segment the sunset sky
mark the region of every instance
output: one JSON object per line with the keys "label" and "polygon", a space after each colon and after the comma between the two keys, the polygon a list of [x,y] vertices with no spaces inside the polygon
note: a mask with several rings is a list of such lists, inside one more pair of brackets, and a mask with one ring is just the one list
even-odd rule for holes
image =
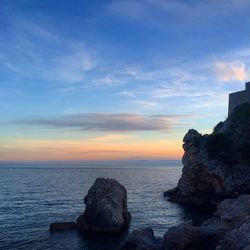
{"label": "sunset sky", "polygon": [[250,52],[250,0],[207,0],[202,1],[188,0],[129,0],[103,1],[91,0],[0,0],[0,151],[0,161],[104,160],[131,159],[180,159],[183,153],[182,146],[182,138],[189,128],[194,128],[203,133],[209,133],[216,123],[227,117],[228,93],[244,89],[244,83],[249,80]]}

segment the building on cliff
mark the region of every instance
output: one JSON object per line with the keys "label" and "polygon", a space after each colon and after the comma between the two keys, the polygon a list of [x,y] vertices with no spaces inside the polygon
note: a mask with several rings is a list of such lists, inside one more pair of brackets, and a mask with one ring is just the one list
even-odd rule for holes
{"label": "building on cliff", "polygon": [[236,107],[243,103],[248,102],[250,103],[250,82],[247,82],[245,85],[245,90],[237,92],[236,92],[229,94],[229,102],[228,111],[228,115],[230,115],[234,109]]}

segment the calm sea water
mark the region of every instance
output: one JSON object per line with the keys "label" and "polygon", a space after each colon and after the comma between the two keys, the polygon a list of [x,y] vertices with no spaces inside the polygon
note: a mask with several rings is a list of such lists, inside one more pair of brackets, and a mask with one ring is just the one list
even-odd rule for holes
{"label": "calm sea water", "polygon": [[176,204],[168,202],[163,196],[164,191],[175,186],[181,174],[181,166],[166,167],[128,168],[74,167],[68,167],[60,168],[52,166],[42,167],[37,166],[28,168],[22,167],[2,167],[0,169],[0,249],[58,249],[111,250],[116,249],[125,235],[114,238],[99,238],[82,235],[74,230],[50,234],[49,231],[49,225],[54,222],[73,221],[83,212],[84,208],[83,198],[94,181],[98,177],[111,177],[116,179],[126,187],[128,191],[128,202],[129,210],[132,215],[132,220],[129,231],[141,227],[152,227],[157,235],[162,236],[169,227],[188,219],[193,219],[197,224],[206,217],[209,213],[203,213],[195,208],[191,207],[183,208]]}

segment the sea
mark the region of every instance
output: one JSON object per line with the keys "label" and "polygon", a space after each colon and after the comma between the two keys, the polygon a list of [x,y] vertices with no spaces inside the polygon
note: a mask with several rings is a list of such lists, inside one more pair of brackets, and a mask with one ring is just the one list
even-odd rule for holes
{"label": "sea", "polygon": [[[190,206],[183,206],[170,202],[163,196],[163,192],[176,186],[181,174],[182,167],[179,161],[166,164],[151,164],[144,166],[140,164],[124,164],[112,166],[103,165],[59,164],[0,164],[0,249],[38,249],[103,250],[116,250],[129,232],[142,227],[151,227],[154,231],[156,236],[162,237],[169,227],[177,225],[182,222],[192,220],[197,225],[210,216],[212,211]],[[128,208],[133,217],[128,231],[119,236],[109,237],[85,235],[73,230],[54,233],[49,233],[49,225],[54,222],[75,221],[84,210],[85,206],[82,200],[97,177],[110,177],[117,180],[126,187],[128,194]]]}

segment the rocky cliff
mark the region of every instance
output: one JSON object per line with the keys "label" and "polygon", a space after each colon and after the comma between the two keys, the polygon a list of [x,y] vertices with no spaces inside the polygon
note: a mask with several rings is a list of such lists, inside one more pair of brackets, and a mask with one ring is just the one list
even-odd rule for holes
{"label": "rocky cliff", "polygon": [[203,135],[192,129],[184,136],[183,143],[184,150],[182,175],[176,188],[167,191],[163,194],[169,197],[169,200],[180,202],[189,202],[198,204],[202,204],[206,203],[215,204],[226,198],[235,198],[242,194],[250,194],[250,103],[245,103],[235,109],[229,117],[224,121],[216,125],[212,134],[208,135]]}

